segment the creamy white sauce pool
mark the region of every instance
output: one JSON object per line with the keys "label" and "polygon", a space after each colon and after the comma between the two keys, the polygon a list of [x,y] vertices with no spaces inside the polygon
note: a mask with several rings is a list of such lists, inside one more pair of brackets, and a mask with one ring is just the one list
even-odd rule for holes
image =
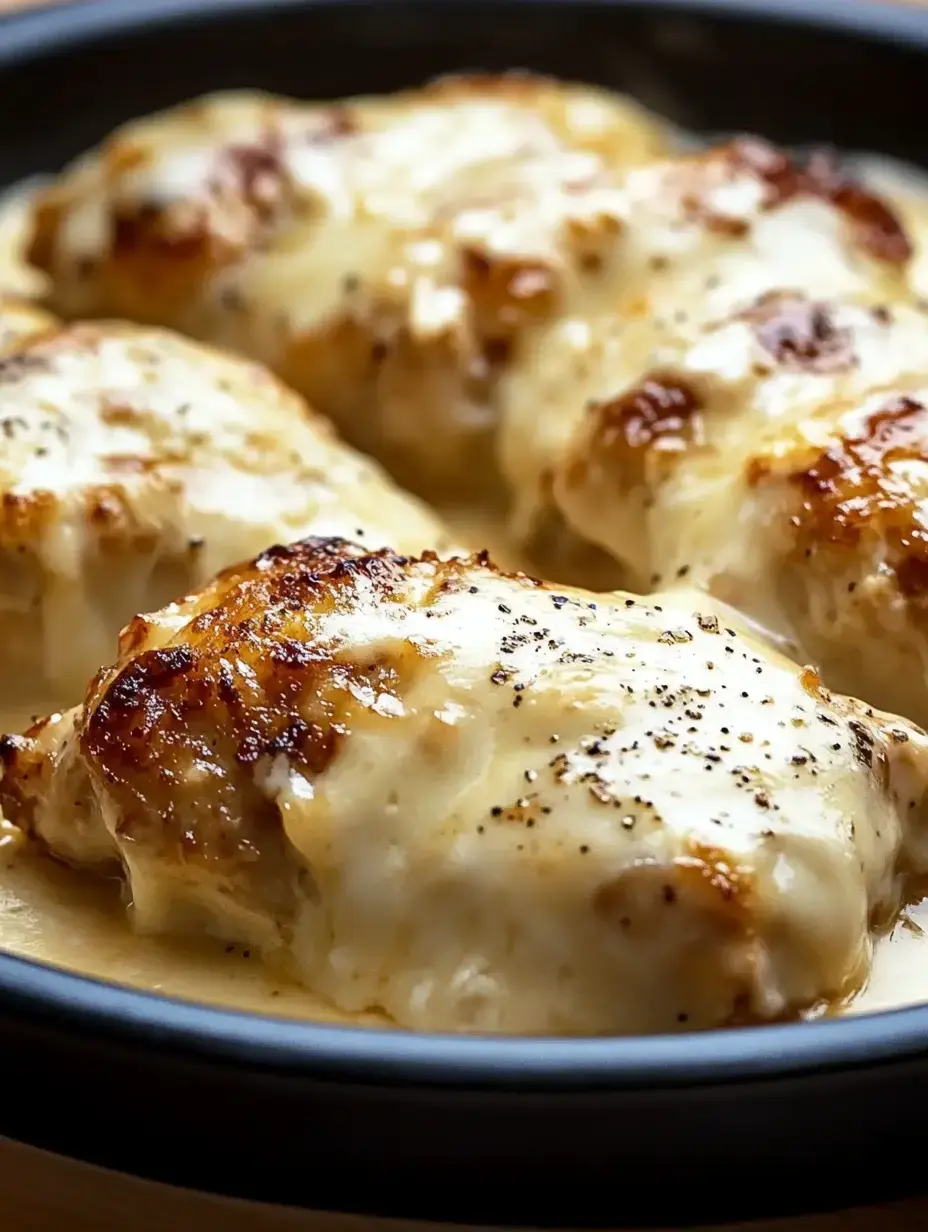
{"label": "creamy white sauce pool", "polygon": [[[172,996],[256,1012],[326,1021],[346,1021],[345,1017],[302,988],[277,980],[247,951],[210,942],[171,941],[135,935],[130,929],[118,882],[104,882],[27,855],[0,869],[0,947],[16,954],[103,979]],[[878,941],[870,980],[845,1012],[855,1014],[928,1002],[928,899],[910,909],[889,935]],[[24,266],[21,253],[32,181],[0,197],[0,289],[20,295],[41,295],[42,280]],[[920,219],[922,235],[928,234],[928,174],[887,159],[866,157],[859,160],[872,182],[896,195],[908,220]],[[460,539],[479,547],[488,547],[503,568],[520,564],[490,519],[470,518],[454,527]],[[928,297],[928,252],[921,245],[916,255],[916,276]],[[0,696],[0,730],[21,730],[30,717],[3,712]],[[354,1025],[385,1025],[386,1020],[371,1014],[351,1016]]]}

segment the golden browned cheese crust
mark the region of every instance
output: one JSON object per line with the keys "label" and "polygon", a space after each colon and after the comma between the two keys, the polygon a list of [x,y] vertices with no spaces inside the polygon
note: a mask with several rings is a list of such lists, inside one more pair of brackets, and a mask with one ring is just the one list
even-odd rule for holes
{"label": "golden browned cheese crust", "polygon": [[[741,317],[751,325],[757,343],[773,364],[785,370],[803,373],[831,373],[847,371],[858,362],[851,330],[837,323],[832,305],[797,293],[779,291],[764,295],[742,312]],[[875,321],[884,322],[890,318],[886,306],[877,306],[873,310]]]}
{"label": "golden browned cheese crust", "polygon": [[[120,815],[119,834],[163,848],[167,857],[214,867],[260,857],[266,829],[276,836],[280,824],[276,807],[261,794],[253,774],[256,763],[281,755],[313,776],[322,773],[351,730],[364,694],[398,696],[414,665],[417,651],[406,645],[398,662],[386,653],[358,663],[309,643],[305,613],[354,604],[359,590],[370,589],[378,603],[403,602],[408,560],[387,550],[371,555],[356,545],[326,539],[270,548],[252,563],[225,570],[188,604],[183,642],[142,650],[151,628],[140,616],[122,634],[120,664],[100,677],[91,690],[88,719],[81,735],[81,748],[91,772],[103,779]],[[226,812],[213,797],[192,826],[188,815],[174,823],[172,800],[177,782],[188,780],[193,766],[209,781],[221,783],[220,798],[227,796],[246,824],[230,829]],[[137,788],[146,783],[142,808]]]}
{"label": "golden browned cheese crust", "polygon": [[660,471],[680,463],[689,449],[698,447],[704,436],[701,413],[701,396],[692,384],[670,372],[655,371],[646,376],[639,384],[611,399],[591,402],[588,408],[586,435],[578,457],[566,466],[563,481],[567,486],[585,486],[589,481],[589,458],[594,458],[596,467],[607,471],[617,490],[646,493],[650,485],[660,481]]}
{"label": "golden browned cheese crust", "polygon": [[42,195],[36,211],[30,258],[52,277],[52,301],[66,316],[112,314],[171,326],[263,359],[338,424],[349,440],[383,460],[405,483],[447,497],[450,485],[491,493],[496,378],[514,360],[520,337],[563,309],[567,283],[577,271],[593,288],[619,225],[609,210],[586,211],[583,198],[620,166],[649,159],[667,148],[666,128],[625,98],[524,74],[447,79],[405,94],[320,106],[253,94],[210,97],[118,131],[99,151],[82,159]]}
{"label": "golden browned cheese crust", "polygon": [[928,387],[914,383],[910,389],[877,391],[858,407],[830,406],[795,439],[775,439],[748,459],[742,476],[758,550],[778,584],[782,625],[809,656],[820,662],[830,682],[898,711],[928,725],[928,533],[925,522],[928,497]]}
{"label": "golden browned cheese crust", "polygon": [[922,824],[928,754],[922,733],[837,695],[692,595],[653,604],[622,594],[600,596],[498,571],[485,556],[451,560],[367,550],[344,540],[316,538],[268,551],[124,630],[117,662],[94,679],[83,705],[0,742],[0,810],[62,859],[91,867],[122,862],[138,928],[211,934],[257,949],[345,1011],[377,1009],[412,1028],[522,1032],[658,1031],[792,1017],[848,995],[866,973],[872,930],[894,918],[912,873],[928,867]]}
{"label": "golden browned cheese crust", "polygon": [[[886,199],[844,170],[836,159],[824,152],[816,152],[806,160],[797,159],[763,141],[751,138],[738,138],[729,145],[732,165],[748,170],[767,185],[761,208],[770,211],[797,197],[806,196],[817,197],[832,204],[848,221],[855,243],[878,260],[899,264],[907,263],[913,255],[913,246],[898,210]],[[742,233],[740,220],[731,221],[725,214],[710,213],[709,217],[722,227]],[[693,206],[696,211],[704,207],[696,199]]]}
{"label": "golden browned cheese crust", "polygon": [[298,537],[310,531],[338,532],[406,548],[440,547],[445,540],[439,522],[420,503],[397,490],[380,469],[338,440],[329,424],[261,367],[161,331],[116,323],[58,325],[46,314],[10,301],[0,301],[0,658],[6,705],[38,708],[71,703],[80,696],[87,678],[109,655],[114,636],[135,613],[158,606],[269,543]]}
{"label": "golden browned cheese crust", "polygon": [[[698,371],[684,373],[671,369],[649,371],[638,383],[607,398],[591,398],[559,480],[564,491],[583,490],[602,481],[609,485],[614,499],[640,492],[645,510],[651,507],[655,491],[677,469],[711,450],[720,425],[711,420],[723,418],[726,410],[712,395],[711,384],[703,394],[704,375]],[[734,317],[748,325],[756,352],[751,375],[761,379],[773,372],[805,374],[847,374],[857,365],[852,329],[836,324],[832,305],[795,292],[767,292]],[[751,476],[764,468],[763,460],[752,460],[746,463]],[[889,319],[886,308],[876,308],[874,319],[879,323]],[[650,579],[639,579],[644,586],[667,579],[659,572]],[[706,424],[705,411],[712,417]]]}
{"label": "golden browned cheese crust", "polygon": [[796,510],[790,517],[797,533],[795,551],[805,558],[820,551],[857,549],[866,535],[881,544],[882,567],[893,572],[901,591],[912,598],[924,594],[928,570],[928,532],[922,524],[919,505],[909,488],[895,476],[909,464],[928,465],[928,408],[914,397],[902,395],[888,398],[885,404],[867,414],[857,431],[835,437],[822,451],[810,448],[772,459],[760,454],[749,461],[746,475],[751,486],[761,487],[784,478],[796,488]]}
{"label": "golden browned cheese crust", "polygon": [[574,527],[625,560],[642,588],[667,588],[684,580],[739,608],[789,647],[798,660],[818,663],[830,685],[928,724],[928,628],[924,599],[928,568],[925,534],[928,470],[925,374],[928,370],[928,315],[922,304],[869,305],[782,291],[768,294],[663,354],[663,366],[610,396],[591,400],[554,484],[555,498]]}
{"label": "golden browned cheese crust", "polygon": [[[633,482],[646,457],[678,451],[675,399],[663,406],[658,388],[680,388],[672,370],[678,353],[742,312],[763,313],[763,302],[843,297],[854,303],[911,302],[909,237],[890,202],[867,191],[824,154],[800,160],[761,140],[744,138],[691,154],[650,162],[590,188],[572,202],[572,209],[613,221],[611,235],[601,229],[596,276],[577,275],[553,318],[524,338],[516,359],[500,377],[500,457],[514,507],[513,528],[527,543],[555,511],[565,515],[557,490],[572,463],[580,480],[586,460],[594,469],[633,466],[623,483]],[[699,428],[691,403],[700,383],[697,375],[686,372],[682,432]],[[781,350],[795,344],[824,351],[823,339],[789,339],[816,323],[787,322]],[[619,419],[631,429],[632,454],[622,461],[624,431]],[[651,424],[658,438],[650,452],[641,448]],[[572,531],[601,542],[571,518]],[[756,362],[761,367],[772,358],[761,347]],[[769,345],[778,345],[773,322],[767,330]],[[584,444],[578,450],[570,443],[579,434]]]}

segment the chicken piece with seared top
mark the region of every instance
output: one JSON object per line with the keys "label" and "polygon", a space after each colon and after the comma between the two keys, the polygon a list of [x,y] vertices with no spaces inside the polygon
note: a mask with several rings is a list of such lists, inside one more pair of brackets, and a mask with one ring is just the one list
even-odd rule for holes
{"label": "chicken piece with seared top", "polygon": [[[606,241],[596,249],[594,271],[557,316],[524,340],[518,359],[501,377],[499,453],[511,496],[513,529],[524,542],[532,543],[541,529],[564,513],[553,488],[574,434],[583,430],[586,406],[616,394],[674,362],[680,348],[695,345],[705,333],[769,295],[784,292],[870,305],[911,302],[911,240],[891,202],[862,187],[823,153],[802,161],[759,139],[743,138],[706,150],[633,168],[608,185],[593,186],[570,206],[594,219]],[[602,534],[574,521],[573,529],[594,542],[602,542]]]}
{"label": "chicken piece with seared top", "polygon": [[911,301],[911,240],[894,204],[821,153],[798,159],[757,138],[740,138],[701,152],[670,156],[670,133],[627,101],[585,88],[511,76],[444,81],[413,93],[323,107],[252,95],[209,98],[122,129],[99,151],[85,157],[40,196],[31,248],[33,261],[51,280],[53,304],[69,315],[111,313],[166,323],[265,360],[406,484],[442,501],[462,494],[507,507],[515,535],[546,567],[593,579],[578,543],[593,538],[583,524],[566,536],[554,485],[587,401],[634,383],[675,351],[768,293],[788,291],[864,304]]}
{"label": "chicken piece with seared top", "polygon": [[80,160],[40,196],[31,248],[32,261],[51,277],[53,305],[67,316],[117,315],[171,326],[262,359],[333,419],[349,441],[377,457],[406,485],[446,499],[454,491],[499,492],[489,467],[496,424],[494,388],[520,337],[537,322],[554,318],[577,255],[598,241],[580,220],[575,235],[568,208],[612,167],[648,159],[668,146],[665,127],[632,102],[604,91],[514,73],[445,79],[400,95],[314,105],[254,93],[212,96],[119,129],[101,148]]}
{"label": "chicken piece with seared top", "polygon": [[2,814],[66,860],[110,873],[121,861],[138,929],[208,933],[252,947],[347,1012],[378,1008],[409,1028],[522,1033],[660,1032],[793,1017],[849,995],[868,972],[872,932],[892,919],[905,891],[904,874],[928,868],[923,829],[926,743],[923,733],[823,689],[812,670],[802,671],[696,598],[681,596],[657,604],[622,594],[598,596],[498,572],[485,557],[445,560],[374,552],[334,539],[314,539],[266,551],[179,602],[133,622],[122,635],[118,661],[92,681],[84,705],[0,742]]}
{"label": "chicken piece with seared top", "polygon": [[662,366],[592,402],[553,482],[555,497],[573,528],[619,558],[643,589],[675,586],[681,579],[736,607],[781,641],[795,659],[817,664],[827,684],[928,726],[928,311],[907,305],[870,308],[839,300],[820,300],[784,293],[763,297],[746,310],[705,330],[694,344],[666,350]]}
{"label": "chicken piece with seared top", "polygon": [[137,612],[167,603],[239,559],[250,558],[270,543],[311,533],[352,535],[376,548],[390,542],[408,551],[443,545],[443,534],[437,520],[418,501],[398,491],[380,469],[337,440],[329,424],[262,368],[160,330],[112,323],[57,325],[50,316],[14,301],[0,301],[0,665],[5,707],[69,706],[81,697],[89,675],[110,658],[117,631]]}

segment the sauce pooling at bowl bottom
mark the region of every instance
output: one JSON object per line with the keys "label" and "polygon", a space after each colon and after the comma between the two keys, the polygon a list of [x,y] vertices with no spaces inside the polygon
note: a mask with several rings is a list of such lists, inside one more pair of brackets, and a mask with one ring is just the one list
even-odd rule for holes
{"label": "sauce pooling at bowl bottom", "polygon": [[[352,1015],[350,1019],[304,988],[274,976],[258,958],[247,951],[209,939],[196,941],[138,935],[131,927],[120,883],[77,871],[37,854],[19,853],[10,863],[0,864],[0,948],[18,956],[64,968],[72,972],[170,996],[251,1012],[357,1025],[385,1026],[390,1023],[374,1014]],[[29,715],[0,709],[0,731],[21,731],[29,724]]]}
{"label": "sauce pooling at bowl bottom", "polygon": [[[21,858],[0,873],[0,945],[7,951],[83,974],[170,996],[256,1013],[354,1025],[389,1026],[388,1020],[375,1014],[345,1015],[304,989],[273,977],[257,958],[244,951],[206,940],[199,944],[136,935],[131,931],[116,881],[107,883],[37,858]],[[913,908],[889,935],[878,943],[869,983],[844,1012],[857,1014],[928,1002],[928,931],[928,900]]]}
{"label": "sauce pooling at bowl bottom", "polygon": [[6,951],[82,974],[173,997],[263,1014],[375,1026],[390,1025],[373,1014],[344,1016],[301,987],[275,979],[257,958],[242,950],[210,941],[197,943],[139,936],[131,931],[117,881],[106,882],[30,857],[18,859],[0,875],[0,943]]}
{"label": "sauce pooling at bowl bottom", "polygon": [[[0,946],[7,951],[82,974],[173,997],[254,1013],[349,1025],[390,1026],[390,1020],[374,1013],[348,1015],[303,988],[274,976],[255,954],[208,939],[198,941],[138,935],[133,931],[117,879],[106,882],[29,853],[0,868]],[[870,981],[845,1012],[860,1013],[928,1001],[928,938],[916,926],[921,917],[928,929],[928,900],[878,943]],[[521,562],[490,519],[451,519],[457,541],[485,546],[509,569]],[[0,730],[17,731],[27,727],[31,716],[0,710]]]}
{"label": "sauce pooling at bowl bottom", "polygon": [[[29,854],[0,869],[0,949],[90,976],[174,997],[256,1013],[354,1025],[389,1026],[389,1020],[374,1013],[346,1015],[302,987],[275,978],[257,958],[246,951],[209,940],[194,942],[136,935],[132,930],[117,881],[105,882]],[[928,1002],[928,898],[899,921],[890,934],[878,942],[868,984],[843,1012],[857,1014]],[[922,212],[921,234],[928,233],[928,180],[922,172],[862,156],[858,162],[880,187],[905,202],[908,210]],[[40,288],[22,277],[14,256],[25,210],[19,193],[0,205],[0,284],[20,294],[35,293]],[[538,562],[521,560],[489,517],[450,519],[458,541],[488,548],[503,569],[522,567],[533,573],[545,571]],[[17,731],[27,725],[30,717],[0,712],[0,730]],[[928,286],[928,254],[918,252],[916,281]]]}

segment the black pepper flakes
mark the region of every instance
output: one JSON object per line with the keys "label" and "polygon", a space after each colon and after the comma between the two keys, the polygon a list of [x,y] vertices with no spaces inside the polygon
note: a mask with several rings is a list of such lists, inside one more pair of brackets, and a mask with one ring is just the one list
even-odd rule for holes
{"label": "black pepper flakes", "polygon": [[684,629],[675,629],[673,630],[665,630],[658,636],[657,641],[662,644],[684,644],[693,641],[692,633]]}

